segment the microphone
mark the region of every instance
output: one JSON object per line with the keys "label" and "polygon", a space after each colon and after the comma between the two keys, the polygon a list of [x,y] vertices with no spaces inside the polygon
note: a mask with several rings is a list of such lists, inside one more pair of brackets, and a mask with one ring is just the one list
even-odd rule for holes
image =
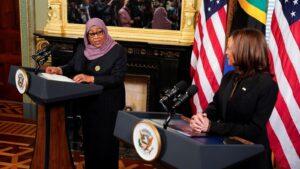
{"label": "microphone", "polygon": [[187,85],[185,81],[181,81],[177,83],[172,89],[168,91],[164,97],[160,99],[161,104],[162,103],[169,99],[173,97],[180,92],[184,91],[187,87]]}
{"label": "microphone", "polygon": [[185,94],[179,97],[175,103],[172,107],[173,111],[174,110],[187,100],[194,95],[197,91],[197,87],[195,85],[191,85],[187,90]]}

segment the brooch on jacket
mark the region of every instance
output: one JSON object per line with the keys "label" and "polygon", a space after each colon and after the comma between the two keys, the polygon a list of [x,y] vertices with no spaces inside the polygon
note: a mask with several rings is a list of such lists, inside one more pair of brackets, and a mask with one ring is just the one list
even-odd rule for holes
{"label": "brooch on jacket", "polygon": [[101,68],[98,64],[96,67],[95,65],[95,71],[97,71],[97,72],[101,70]]}

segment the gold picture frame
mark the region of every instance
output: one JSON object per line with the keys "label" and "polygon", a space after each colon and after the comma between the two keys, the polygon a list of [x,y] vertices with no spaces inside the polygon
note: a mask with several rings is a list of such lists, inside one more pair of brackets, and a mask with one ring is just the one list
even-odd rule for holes
{"label": "gold picture frame", "polygon": [[[143,42],[155,44],[175,45],[182,46],[188,46],[193,43],[196,11],[196,7],[195,0],[182,0],[182,6],[181,21],[180,30],[165,30],[151,29],[133,28],[129,28],[112,26],[108,26],[109,33],[115,40],[135,42]],[[76,24],[68,23],[67,16],[67,0],[48,0],[48,18],[46,26],[44,28],[44,34],[52,34],[60,36],[75,38],[83,37],[85,26],[84,24]]]}

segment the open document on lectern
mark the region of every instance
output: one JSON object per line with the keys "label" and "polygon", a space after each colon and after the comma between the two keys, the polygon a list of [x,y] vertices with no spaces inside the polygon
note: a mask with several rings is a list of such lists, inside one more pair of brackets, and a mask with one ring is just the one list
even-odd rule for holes
{"label": "open document on lectern", "polygon": [[44,73],[40,73],[37,75],[48,80],[51,80],[65,82],[72,82],[74,83],[75,81],[65,76],[61,75],[52,74]]}

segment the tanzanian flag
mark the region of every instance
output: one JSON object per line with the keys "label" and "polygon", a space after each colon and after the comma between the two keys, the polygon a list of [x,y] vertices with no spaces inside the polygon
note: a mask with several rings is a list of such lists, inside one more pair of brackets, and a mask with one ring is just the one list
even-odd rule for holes
{"label": "tanzanian flag", "polygon": [[265,27],[267,15],[267,10],[268,0],[239,0],[236,4],[235,11],[233,15],[233,18],[231,28],[231,32],[237,29],[248,27],[256,28],[260,30],[265,34]]}
{"label": "tanzanian flag", "polygon": [[[268,0],[239,0],[236,4],[233,16],[230,32],[232,32],[235,30],[247,27],[251,27],[260,30],[265,34],[265,30],[267,11]],[[234,69],[232,66],[228,65],[228,62],[227,57],[225,60],[223,73],[225,74],[229,71]]]}

